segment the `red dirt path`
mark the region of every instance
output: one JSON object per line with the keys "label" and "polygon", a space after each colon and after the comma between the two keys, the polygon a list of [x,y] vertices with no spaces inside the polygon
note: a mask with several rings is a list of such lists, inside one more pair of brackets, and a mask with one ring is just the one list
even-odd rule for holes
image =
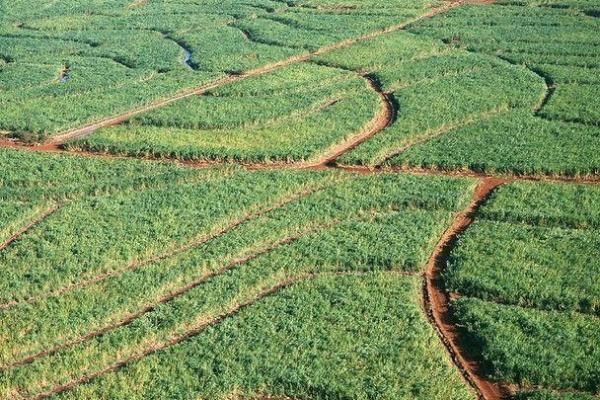
{"label": "red dirt path", "polygon": [[448,306],[451,299],[446,292],[440,276],[446,265],[450,252],[460,236],[471,224],[478,209],[488,198],[497,187],[508,181],[496,178],[486,178],[481,180],[474,193],[472,201],[468,207],[456,216],[453,223],[446,231],[438,243],[427,264],[426,277],[424,288],[425,294],[425,307],[431,321],[457,367],[461,370],[465,378],[477,391],[481,399],[488,400],[502,400],[509,392],[504,386],[490,381],[481,375],[479,366],[467,349],[461,346],[458,329],[451,321]]}

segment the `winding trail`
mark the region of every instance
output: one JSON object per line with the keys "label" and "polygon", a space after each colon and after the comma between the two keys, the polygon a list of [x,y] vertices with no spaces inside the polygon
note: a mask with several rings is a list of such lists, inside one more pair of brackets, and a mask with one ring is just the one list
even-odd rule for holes
{"label": "winding trail", "polygon": [[504,179],[512,181],[519,181],[600,185],[600,175],[596,174],[584,175],[554,175],[532,174],[517,174],[509,172],[484,172],[464,169],[448,170],[436,168],[424,167],[396,166],[391,167],[383,166],[347,165],[338,164],[333,161],[320,164],[314,162],[271,163],[273,162],[257,163],[231,162],[186,160],[163,158],[141,157],[75,150],[67,150],[58,145],[49,145],[29,146],[10,140],[0,140],[0,148],[10,148],[19,150],[93,158],[99,158],[109,160],[142,160],[146,162],[170,163],[189,168],[202,169],[236,165],[251,171],[286,169],[302,169],[319,171],[324,170],[336,170],[365,175],[371,174],[388,173],[405,174],[429,176],[458,177],[483,179],[488,178]]}
{"label": "winding trail", "polygon": [[381,109],[369,123],[359,132],[340,143],[333,146],[326,151],[317,158],[311,161],[296,163],[295,168],[313,168],[325,165],[329,165],[342,155],[350,151],[371,138],[392,124],[396,115],[396,108],[389,94],[385,93],[380,85],[372,78],[368,76],[363,76],[372,90],[377,93],[380,98],[381,105]]}
{"label": "winding trail", "polygon": [[441,276],[451,251],[456,244],[459,236],[470,226],[479,208],[497,187],[508,182],[506,180],[495,178],[486,178],[481,180],[475,190],[472,201],[466,209],[457,214],[452,224],[445,232],[436,246],[428,262],[425,275],[424,292],[425,308],[432,323],[455,364],[462,373],[467,382],[477,390],[480,399],[489,400],[501,400],[509,393],[508,389],[483,377],[480,372],[478,364],[472,354],[461,344],[457,327],[452,322],[448,307],[450,298],[445,289]]}

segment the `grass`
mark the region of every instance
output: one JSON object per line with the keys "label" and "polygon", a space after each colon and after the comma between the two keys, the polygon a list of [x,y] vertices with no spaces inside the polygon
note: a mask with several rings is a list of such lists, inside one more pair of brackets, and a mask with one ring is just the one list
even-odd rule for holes
{"label": "grass", "polygon": [[69,148],[141,156],[165,157],[189,160],[205,160],[259,162],[283,162],[309,160],[314,159],[331,147],[359,133],[369,125],[382,108],[381,99],[363,78],[346,72],[306,63],[285,67],[277,71],[212,91],[209,96],[193,97],[134,119],[126,125],[104,129],[86,138],[69,143]]}
{"label": "grass", "polygon": [[600,288],[596,281],[600,271],[595,260],[599,257],[600,239],[596,231],[556,228],[538,227],[491,221],[480,221],[470,228],[467,234],[460,240],[458,250],[453,253],[448,270],[445,275],[448,289],[469,296],[473,296],[502,303],[556,310],[572,310],[600,315]]}
{"label": "grass", "polygon": [[[66,144],[65,150],[86,150],[86,157],[0,149],[0,398],[127,399],[473,399],[477,396],[453,362],[424,310],[424,291],[425,269],[441,237],[472,202],[476,179],[434,175],[459,175],[460,171],[513,175],[477,204],[472,223],[440,253],[447,258],[440,278],[448,293],[450,318],[479,373],[510,391],[514,400],[590,400],[600,394],[600,290],[598,282],[600,195],[597,185],[523,181],[518,175],[597,179],[599,168],[598,84],[600,9],[594,0],[501,0],[491,4],[461,4],[435,15],[439,1],[373,0],[229,0],[177,1],[99,0],[63,2],[0,2],[0,135],[37,143],[64,131],[119,114],[228,76],[228,83],[133,116],[128,120]],[[367,132],[375,134],[325,167],[307,170],[279,168],[283,163],[319,162],[341,145]],[[232,165],[201,168],[132,158],[271,164],[272,169],[253,170]],[[377,172],[361,174],[334,170],[333,165],[380,167]],[[426,168],[424,176],[385,170],[398,168]],[[130,157],[91,157],[92,152]],[[276,63],[261,74],[246,73]]]}
{"label": "grass", "polygon": [[544,226],[596,230],[600,224],[600,214],[597,201],[600,197],[600,188],[594,185],[526,182],[515,182],[500,187],[492,195],[490,201],[482,206],[480,213],[483,218],[510,222]]}
{"label": "grass", "polygon": [[[456,211],[465,207],[474,185],[471,179],[400,177],[390,174],[364,176],[331,172],[295,171],[247,172],[234,167],[192,171],[184,180],[136,190],[114,188],[98,193],[82,194],[22,236],[1,253],[0,263],[12,271],[1,282],[5,285],[0,333],[4,340],[0,356],[0,397],[34,396],[78,378],[95,373],[124,360],[132,360],[157,348],[171,348],[171,340],[206,328],[205,324],[235,311],[238,304],[260,302],[263,295],[284,282],[300,280],[317,275],[358,274],[357,281],[374,274],[387,273],[383,281],[413,282],[409,296],[420,322],[399,343],[395,353],[383,352],[385,359],[375,356],[354,386],[334,385],[361,398],[377,393],[393,393],[396,398],[439,396],[472,397],[440,349],[434,351],[418,340],[438,340],[420,311],[419,276],[408,278],[403,275],[421,273],[434,246]],[[30,161],[14,169],[4,188],[18,194],[24,179],[35,185],[38,165],[46,160],[60,166],[62,160],[76,169],[99,160],[8,151]],[[406,357],[422,358],[421,353],[429,360],[421,371],[407,371],[390,382],[386,375],[368,378],[384,362],[389,373],[396,371]],[[208,378],[195,381],[216,397],[242,387],[227,377],[221,394],[211,391],[214,383]],[[258,386],[246,390],[278,390],[274,373],[265,371]],[[347,371],[362,370],[364,363],[355,363],[352,349],[337,348],[347,361]],[[67,168],[47,173],[57,186],[68,174]],[[457,383],[441,386],[426,379],[431,373]],[[295,388],[301,392],[314,390],[311,379]],[[168,166],[159,163],[137,163],[139,168],[153,168]],[[418,354],[406,350],[408,345],[424,349]],[[106,164],[107,173],[120,162],[113,161]],[[374,329],[392,329],[383,322]],[[321,349],[330,345],[325,335]],[[273,354],[268,347],[261,347],[265,354]],[[398,305],[397,299],[389,298],[390,304]],[[347,375],[336,378],[342,383]]]}
{"label": "grass", "polygon": [[598,397],[589,394],[573,392],[563,392],[565,393],[548,391],[538,390],[540,391],[525,391],[521,392],[514,396],[515,400],[594,400]]}
{"label": "grass", "polygon": [[448,171],[459,170],[467,170],[490,173],[510,173],[523,175],[570,176],[584,176],[597,174],[600,169],[600,162],[598,155],[600,130],[595,127],[585,127],[567,122],[549,121],[533,116],[525,112],[513,112],[506,114],[500,114],[464,127],[451,129],[443,135],[432,139],[423,144],[409,149],[385,163],[386,166],[402,166],[431,168]]}
{"label": "grass", "polygon": [[[449,258],[443,277],[447,290],[457,298],[450,306],[454,321],[463,333],[463,339],[479,357],[487,376],[494,380],[517,385],[517,399],[587,398],[599,391],[598,367],[600,359],[597,349],[600,304],[597,263],[599,243],[596,213],[600,193],[595,185],[516,182],[500,186],[479,210],[476,221],[460,237]],[[575,390],[583,393],[558,395],[552,391]]]}
{"label": "grass", "polygon": [[[379,56],[368,59],[367,47],[331,57],[331,61],[369,70],[387,83],[395,75],[401,78],[399,83],[388,85],[397,99],[400,110],[397,122],[375,138],[340,160],[344,164],[374,165],[431,168],[446,170],[467,170],[490,173],[509,173],[539,175],[585,175],[598,173],[598,112],[595,91],[598,61],[596,54],[598,21],[583,12],[590,4],[574,2],[558,7],[548,7],[546,2],[520,1],[486,5],[467,5],[410,25],[407,30],[419,39],[406,38],[407,45],[401,49],[389,46],[384,59]],[[492,72],[482,68],[485,78],[479,81],[457,71],[460,64],[473,68],[481,66],[481,55],[496,58],[500,67]],[[438,87],[433,98],[427,95],[427,90],[408,80],[402,83],[405,69],[409,74],[414,70],[432,80],[439,71]],[[468,52],[463,61],[451,68],[440,62],[450,55],[459,55]],[[408,97],[403,95],[402,85],[415,85],[416,95]],[[412,118],[413,111],[427,121],[422,125],[415,125]],[[514,76],[504,76],[502,71],[510,72],[510,66],[502,64],[512,64]],[[437,40],[425,46],[427,37]],[[470,83],[480,86],[478,90],[469,87]],[[389,44],[381,40],[380,47]],[[551,91],[542,102],[545,92]],[[522,29],[514,30],[516,24]]]}

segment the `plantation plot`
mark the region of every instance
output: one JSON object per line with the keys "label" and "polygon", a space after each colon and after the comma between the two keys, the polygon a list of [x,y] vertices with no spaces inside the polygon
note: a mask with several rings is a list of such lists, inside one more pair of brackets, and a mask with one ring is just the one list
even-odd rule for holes
{"label": "plantation plot", "polygon": [[600,127],[582,127],[575,124],[558,121],[548,121],[531,115],[527,112],[516,111],[509,113],[499,114],[464,127],[459,127],[425,143],[408,149],[384,164],[388,166],[400,166],[429,168],[448,171],[465,169],[473,171],[492,173],[512,173],[525,175],[574,176],[591,176],[600,172],[600,160],[598,156],[600,148]]}
{"label": "plantation plot", "polygon": [[[564,3],[559,7],[547,7],[539,2],[501,2],[497,5],[465,6],[409,27],[411,32],[440,39],[453,48],[467,49],[471,53],[487,54],[536,74],[546,82],[546,95],[533,109],[533,114],[524,108],[497,116],[489,115],[471,126],[451,126],[443,136],[429,140],[412,148],[407,148],[383,165],[433,168],[446,170],[465,169],[489,172],[510,172],[535,175],[585,175],[597,173],[600,165],[597,155],[599,146],[597,86],[599,60],[597,31],[600,27],[599,19],[591,18],[577,8],[586,8],[587,4],[575,2]],[[507,80],[504,84],[511,85],[515,83]]]}
{"label": "plantation plot", "polygon": [[[509,184],[498,189],[480,211],[480,217],[459,240],[443,276],[447,290],[461,297],[450,306],[454,319],[466,334],[466,339],[474,346],[482,361],[485,372],[491,379],[518,384],[525,391],[533,387],[551,390],[571,389],[598,394],[600,380],[597,372],[600,359],[597,349],[600,308],[600,292],[598,262],[600,243],[597,212],[600,196],[600,188],[594,185],[523,183]],[[522,398],[545,398],[543,393],[523,394]]]}
{"label": "plantation plot", "polygon": [[0,110],[0,132],[31,142],[42,141],[51,136],[59,136],[69,130],[149,107],[153,108],[165,101],[192,94],[203,85],[252,70],[297,61],[311,51],[380,30],[422,14],[429,3],[425,1],[407,3],[398,0],[387,2],[385,6],[371,4],[365,12],[366,3],[349,9],[338,9],[335,3],[317,4],[259,0],[244,2],[230,0],[194,2],[160,1],[138,2],[127,0],[59,3],[41,0],[33,9],[28,1],[0,1]]}
{"label": "plantation plot", "polygon": [[104,129],[84,139],[69,143],[69,148],[140,156],[166,157],[190,160],[219,160],[253,162],[264,161],[279,162],[312,160],[337,144],[369,130],[381,117],[382,99],[367,80],[350,73],[306,63],[284,68],[262,76],[245,80],[211,92],[207,95],[190,98],[136,118],[125,125]]}
{"label": "plantation plot", "polygon": [[[375,330],[360,330],[348,337],[348,329],[356,324],[356,315],[339,321],[339,333],[326,334],[316,326],[305,331],[315,346],[301,349],[286,368],[249,371],[239,382],[225,377],[249,366],[246,362],[235,367],[226,343],[209,358],[199,357],[206,366],[231,365],[233,369],[214,376],[198,374],[194,362],[181,373],[197,376],[192,388],[186,378],[170,388],[163,385],[161,375],[148,382],[140,398],[196,393],[218,398],[236,390],[313,396],[325,390],[365,397],[371,391],[390,394],[393,398],[432,397],[473,398],[454,369],[419,308],[419,277],[434,246],[456,212],[465,207],[473,187],[472,180],[385,175],[364,176],[327,172],[246,172],[236,168],[199,170],[172,185],[165,183],[142,190],[114,189],[80,196],[21,235],[18,240],[0,252],[0,264],[4,265],[0,331],[4,341],[0,354],[0,398],[14,394],[32,398],[63,391],[97,376],[108,376],[121,364],[143,365],[150,353],[181,363],[167,354],[211,335],[203,330],[230,330],[219,322],[241,312],[260,325],[265,317],[252,306],[240,311],[240,305],[257,303],[298,282],[299,294],[308,310],[319,286],[305,281],[332,281],[331,292],[344,289],[336,283],[350,281],[358,296],[373,295]],[[382,321],[394,303],[398,321],[411,329],[394,344],[383,347],[373,343],[365,370],[355,359],[362,341],[337,347],[339,360],[345,359],[347,367],[334,377],[323,375],[332,359],[321,352],[332,344],[358,335],[368,342],[377,336],[384,344],[393,326]],[[88,159],[28,154],[4,186],[18,195],[22,181],[37,182],[35,162],[64,160],[89,170]],[[253,342],[258,367],[263,356],[271,357],[286,349],[254,329],[250,322],[241,322],[247,332]],[[403,296],[383,298],[370,288],[380,284],[405,287]],[[425,369],[397,374],[398,367],[417,358],[427,360]],[[292,366],[308,358],[316,357],[312,376]],[[388,371],[373,383],[370,371],[381,367]],[[66,172],[50,173],[50,180],[61,182]],[[149,172],[161,163],[136,163],[138,169],[147,164]],[[302,320],[290,319],[289,326],[302,326]],[[314,320],[324,315],[316,305]],[[440,377],[438,382],[428,380],[430,373]],[[83,391],[96,390],[94,381]],[[326,380],[314,387],[318,376]],[[73,392],[74,396],[97,397]],[[352,385],[343,385],[353,375]]]}

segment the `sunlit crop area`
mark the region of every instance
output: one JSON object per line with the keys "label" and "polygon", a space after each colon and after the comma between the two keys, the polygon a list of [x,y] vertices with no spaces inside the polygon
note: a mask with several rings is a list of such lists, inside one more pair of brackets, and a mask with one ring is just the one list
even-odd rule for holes
{"label": "sunlit crop area", "polygon": [[0,400],[70,399],[75,400],[599,400],[600,389],[600,3],[596,0],[175,0],[0,1]]}

